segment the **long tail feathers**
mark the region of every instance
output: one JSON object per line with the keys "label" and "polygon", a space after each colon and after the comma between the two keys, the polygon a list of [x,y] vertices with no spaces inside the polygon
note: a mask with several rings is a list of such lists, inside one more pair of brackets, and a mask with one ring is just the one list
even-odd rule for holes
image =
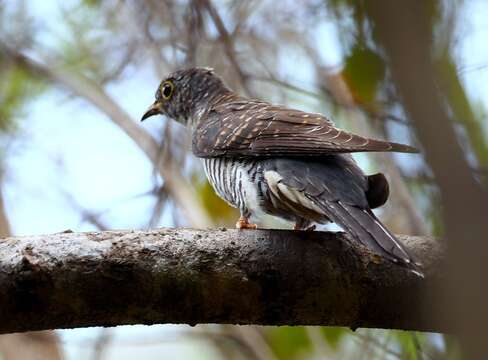
{"label": "long tail feathers", "polygon": [[321,207],[329,218],[338,225],[342,227],[356,240],[373,251],[391,261],[407,268],[422,278],[423,274],[418,263],[408,253],[400,242],[377,218],[371,210],[360,208],[340,202],[326,202],[326,203],[314,201],[320,207]]}

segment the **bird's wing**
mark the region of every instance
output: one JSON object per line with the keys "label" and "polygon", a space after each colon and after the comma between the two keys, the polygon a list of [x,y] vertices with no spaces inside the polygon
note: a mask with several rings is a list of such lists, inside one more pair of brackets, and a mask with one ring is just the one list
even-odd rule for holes
{"label": "bird's wing", "polygon": [[334,153],[340,153],[382,151],[409,152],[417,152],[415,148],[406,145],[366,138],[336,128],[331,121],[322,115],[284,108],[259,101],[238,100],[233,102],[215,106],[206,115],[206,119],[197,126],[193,135],[193,152],[199,157],[229,156],[256,157],[278,156],[289,157],[302,157],[321,156]]}
{"label": "bird's wing", "polygon": [[[334,222],[350,234],[352,238],[373,251],[389,260],[407,267],[417,272],[420,272],[414,261],[396,237],[378,220],[369,207],[367,195],[369,184],[367,178],[349,156],[342,155],[329,157],[326,161],[317,162],[289,159],[269,159],[265,164],[264,176],[271,194],[271,199],[281,207],[293,212],[301,211],[310,221],[317,217],[309,213],[318,213]],[[307,209],[306,213],[298,209]]]}

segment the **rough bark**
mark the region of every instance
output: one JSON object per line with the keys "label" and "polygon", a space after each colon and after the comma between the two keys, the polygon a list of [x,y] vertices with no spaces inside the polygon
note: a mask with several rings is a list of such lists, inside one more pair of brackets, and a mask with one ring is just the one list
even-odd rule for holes
{"label": "rough bark", "polygon": [[165,323],[216,323],[278,325],[320,325],[406,329],[426,331],[449,331],[451,324],[432,320],[428,315],[436,305],[427,298],[428,290],[439,283],[443,249],[435,238],[399,236],[424,265],[427,278],[423,280],[409,272],[382,259],[350,241],[341,233],[264,230],[249,231],[221,230],[159,229],[148,231],[111,231],[84,233],[63,233],[41,236],[13,237],[0,240],[0,333],[72,327]]}
{"label": "rough bark", "polygon": [[[28,332],[12,334],[6,334],[0,335],[0,360],[26,359],[35,360],[62,360],[61,350],[58,345],[59,340],[57,334],[53,331],[43,331],[39,332]],[[11,236],[11,226],[7,214],[3,194],[4,174],[0,174],[0,237],[6,237]]]}

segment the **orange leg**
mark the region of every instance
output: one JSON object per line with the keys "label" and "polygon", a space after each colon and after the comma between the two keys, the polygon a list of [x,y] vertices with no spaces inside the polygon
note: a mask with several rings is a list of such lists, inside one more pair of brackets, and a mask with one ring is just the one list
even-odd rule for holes
{"label": "orange leg", "polygon": [[236,228],[239,229],[257,229],[257,226],[258,225],[249,223],[248,218],[243,216],[241,216],[236,224]]}

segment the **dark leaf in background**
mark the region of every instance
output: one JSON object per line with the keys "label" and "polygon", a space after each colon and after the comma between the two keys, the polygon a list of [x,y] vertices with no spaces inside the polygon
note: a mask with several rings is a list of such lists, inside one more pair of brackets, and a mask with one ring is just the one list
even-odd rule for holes
{"label": "dark leaf in background", "polygon": [[278,327],[270,328],[266,335],[272,349],[278,358],[286,360],[299,359],[311,350],[311,343],[304,327],[296,327],[282,326]]}
{"label": "dark leaf in background", "polygon": [[385,66],[381,57],[371,50],[366,48],[357,43],[345,60],[345,66],[343,70],[343,75],[347,83],[353,94],[354,99],[357,103],[371,107],[375,105],[378,90],[385,77]]}

